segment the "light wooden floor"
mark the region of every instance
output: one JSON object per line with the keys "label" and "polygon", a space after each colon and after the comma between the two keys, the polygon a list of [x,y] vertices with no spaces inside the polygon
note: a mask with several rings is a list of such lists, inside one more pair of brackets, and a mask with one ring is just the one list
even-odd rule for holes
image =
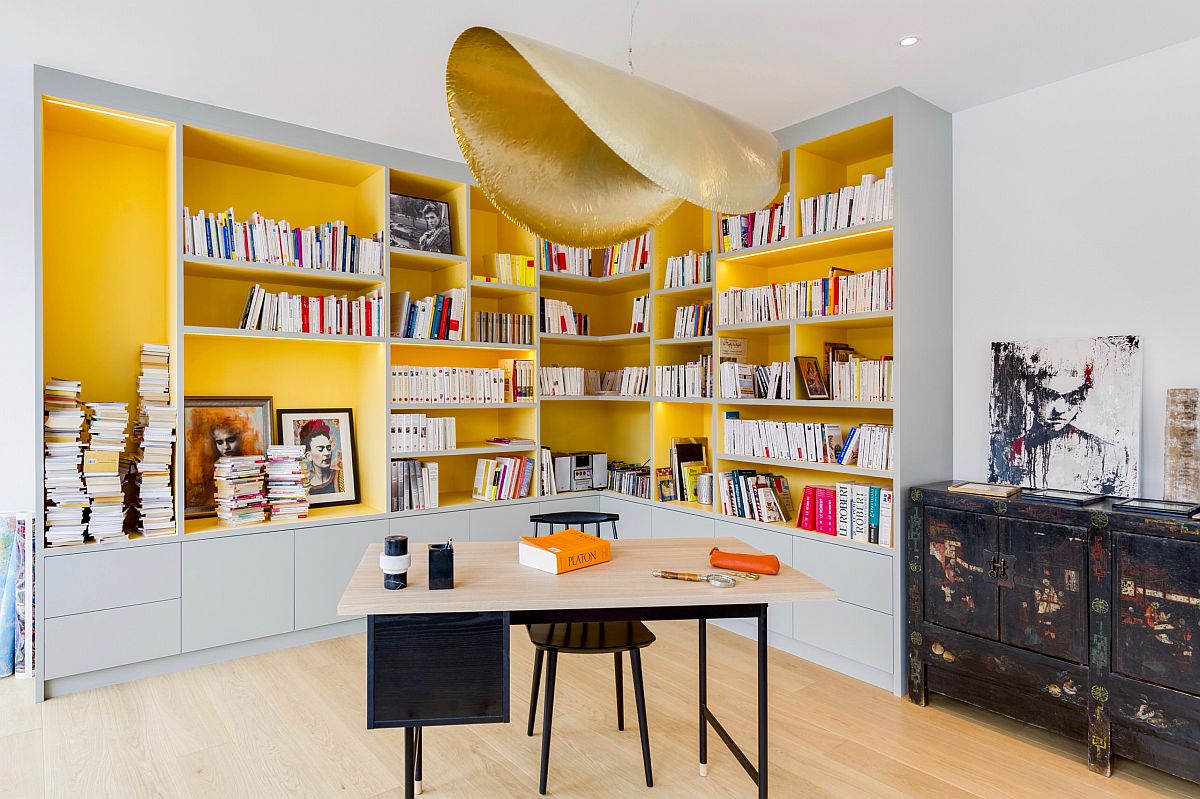
{"label": "light wooden floor", "polygon": [[[0,679],[0,797],[137,797],[402,796],[401,731],[364,729],[364,637],[357,635],[33,704],[30,682]],[[943,699],[925,709],[787,655],[772,650],[771,785],[774,797],[962,796],[1115,797],[1200,797],[1200,787],[1120,760],[1110,780],[1087,772],[1084,747]],[[714,735],[710,735],[710,776],[700,779],[696,768],[694,623],[653,623],[660,640],[644,654],[656,788],[644,788],[630,679],[626,678],[627,728],[616,732],[610,657],[563,657],[560,661],[549,789],[556,797],[751,797],[754,787]],[[525,636],[513,633],[512,724],[432,729],[426,740],[426,796],[466,798],[536,796],[539,737],[524,736],[532,651]],[[710,634],[710,689],[715,712],[735,737],[753,752],[755,724],[755,668],[753,643],[715,628]]]}

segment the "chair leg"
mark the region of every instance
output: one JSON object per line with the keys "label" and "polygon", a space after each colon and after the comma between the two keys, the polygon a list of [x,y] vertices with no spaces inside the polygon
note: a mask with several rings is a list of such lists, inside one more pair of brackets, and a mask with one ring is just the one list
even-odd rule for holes
{"label": "chair leg", "polygon": [[624,726],[623,689],[623,675],[622,652],[614,652],[615,666],[615,682],[616,690],[617,722],[618,730],[623,732]]}
{"label": "chair leg", "polygon": [[536,718],[536,710],[541,679],[544,654],[544,650],[539,648],[535,650],[535,657],[533,669],[533,675],[529,707],[527,731],[527,735],[532,737]]}
{"label": "chair leg", "polygon": [[547,667],[543,714],[543,728],[541,748],[539,794],[545,795],[547,791],[548,764],[552,725],[553,706],[557,659],[557,651],[550,650],[547,656]]}
{"label": "chair leg", "polygon": [[640,649],[631,649],[630,656],[634,686],[645,775],[647,787],[653,787],[652,767],[648,736],[648,728],[640,653]]}
{"label": "chair leg", "polygon": [[612,528],[613,540],[618,540],[617,524],[615,520],[611,521]]}

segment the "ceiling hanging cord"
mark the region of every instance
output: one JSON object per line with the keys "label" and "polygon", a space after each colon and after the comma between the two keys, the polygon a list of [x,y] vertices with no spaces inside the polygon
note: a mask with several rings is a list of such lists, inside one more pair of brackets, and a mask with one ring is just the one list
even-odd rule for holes
{"label": "ceiling hanging cord", "polygon": [[631,12],[629,27],[629,32],[627,54],[627,61],[630,74],[634,74],[633,51],[634,25],[636,16],[641,0],[635,0]]}

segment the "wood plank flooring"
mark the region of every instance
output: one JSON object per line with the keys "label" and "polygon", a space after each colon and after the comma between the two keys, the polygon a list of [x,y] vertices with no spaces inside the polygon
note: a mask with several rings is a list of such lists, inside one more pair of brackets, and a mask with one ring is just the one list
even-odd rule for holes
{"label": "wood plank flooring", "polygon": [[[0,797],[377,797],[402,797],[401,731],[364,729],[364,637],[357,635],[35,703],[30,681],[0,680]],[[1118,759],[1112,779],[1088,773],[1084,746],[944,699],[922,708],[773,649],[771,657],[771,795],[777,797],[1042,797],[1200,798],[1200,786]],[[656,786],[644,787],[630,676],[626,676],[626,731],[616,731],[611,658],[579,656],[560,658],[549,788],[554,797],[752,797],[754,786],[712,733],[709,777],[699,778],[696,762],[695,623],[652,623],[659,641],[643,653]],[[425,741],[425,790],[429,798],[536,797],[540,735],[524,736],[532,657],[527,638],[513,632],[512,724],[430,729]],[[748,751],[754,752],[755,688],[754,643],[728,632],[709,628],[710,697],[717,716]]]}

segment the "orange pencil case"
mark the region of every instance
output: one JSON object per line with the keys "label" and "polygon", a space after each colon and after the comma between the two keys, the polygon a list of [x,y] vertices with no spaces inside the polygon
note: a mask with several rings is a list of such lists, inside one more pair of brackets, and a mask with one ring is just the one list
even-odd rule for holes
{"label": "orange pencil case", "polygon": [[710,550],[710,565],[716,568],[736,570],[761,574],[775,575],[779,572],[780,566],[779,560],[775,555],[767,554],[754,554],[723,552],[715,547]]}

